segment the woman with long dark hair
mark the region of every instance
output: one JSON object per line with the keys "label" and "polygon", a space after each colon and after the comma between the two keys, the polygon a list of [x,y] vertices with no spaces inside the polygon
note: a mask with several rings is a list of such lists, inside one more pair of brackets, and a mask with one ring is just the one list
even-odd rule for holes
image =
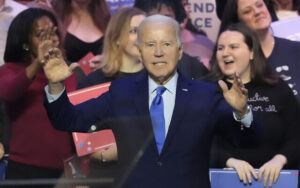
{"label": "woman with long dark hair", "polygon": [[235,23],[242,22],[251,30],[256,34],[259,40],[263,53],[273,70],[277,72],[284,81],[288,83],[289,87],[291,88],[299,103],[300,103],[300,68],[299,64],[300,54],[300,42],[287,40],[282,38],[274,37],[271,30],[270,25],[272,20],[269,12],[266,5],[263,0],[227,0],[226,7],[223,14],[220,31],[221,32],[229,25]]}
{"label": "woman with long dark hair", "polygon": [[[10,26],[8,34],[4,57],[5,63],[0,69],[0,97],[4,102],[10,125],[11,135],[9,146],[9,159],[6,174],[6,179],[22,179],[45,178],[57,178],[62,175],[64,166],[63,161],[71,156],[73,152],[71,138],[71,134],[55,130],[48,119],[46,112],[43,106],[43,99],[44,87],[49,83],[43,71],[44,56],[48,49],[54,47],[60,50],[61,40],[56,17],[50,12],[42,9],[34,8],[29,8],[15,17]],[[76,86],[76,80],[73,74],[66,82],[68,91],[74,90]]]}
{"label": "woman with long dark hair", "polygon": [[[231,87],[234,73],[238,73],[248,92],[248,103],[253,111],[257,114],[264,126],[264,138],[261,146],[253,148],[236,148],[224,139],[217,137],[211,154],[213,166],[222,168],[227,167],[236,169],[239,177],[245,184],[253,181],[251,176],[261,179],[264,174],[264,185],[266,186],[268,180],[270,186],[277,181],[281,168],[297,169],[297,161],[299,125],[299,106],[296,99],[288,85],[275,74],[272,70],[264,55],[259,42],[254,33],[241,23],[228,26],[221,32],[217,42],[216,52],[212,64],[211,81],[223,80]],[[259,175],[255,173],[254,168],[259,168]]]}

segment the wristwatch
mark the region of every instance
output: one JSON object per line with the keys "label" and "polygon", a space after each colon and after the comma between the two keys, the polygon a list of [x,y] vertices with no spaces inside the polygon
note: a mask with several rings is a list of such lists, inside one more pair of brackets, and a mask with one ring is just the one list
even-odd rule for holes
{"label": "wristwatch", "polygon": [[250,111],[251,110],[249,105],[247,105],[247,109],[246,113],[242,116],[240,118],[240,116],[236,114],[236,117],[238,121],[241,121]]}

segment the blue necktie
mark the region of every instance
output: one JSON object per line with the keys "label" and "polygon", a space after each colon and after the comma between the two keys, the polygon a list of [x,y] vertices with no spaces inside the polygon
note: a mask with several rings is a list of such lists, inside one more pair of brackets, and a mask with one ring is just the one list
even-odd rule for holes
{"label": "blue necktie", "polygon": [[159,154],[160,154],[161,151],[165,140],[165,126],[164,111],[164,107],[162,95],[166,89],[165,87],[161,86],[156,88],[157,95],[156,96],[153,100],[152,103],[150,110],[150,112],[152,123],[155,139]]}

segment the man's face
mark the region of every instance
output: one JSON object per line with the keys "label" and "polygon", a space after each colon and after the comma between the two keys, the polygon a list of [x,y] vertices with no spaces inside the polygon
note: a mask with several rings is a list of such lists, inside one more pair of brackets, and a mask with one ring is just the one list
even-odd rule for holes
{"label": "man's face", "polygon": [[176,33],[175,29],[171,23],[163,22],[147,22],[143,27],[140,33],[140,44],[139,49],[140,57],[151,78],[159,85],[163,85],[169,81],[176,72],[178,59],[181,59],[182,53],[182,47],[177,42]]}

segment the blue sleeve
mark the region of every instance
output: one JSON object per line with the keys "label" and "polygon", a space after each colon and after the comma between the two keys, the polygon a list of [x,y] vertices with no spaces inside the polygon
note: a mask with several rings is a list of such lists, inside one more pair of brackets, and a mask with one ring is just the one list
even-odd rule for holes
{"label": "blue sleeve", "polygon": [[65,91],[55,102],[49,103],[46,96],[44,96],[44,105],[48,114],[48,116],[53,126],[57,129],[66,131],[77,132],[90,132],[95,130],[94,125],[109,118],[112,114],[110,95],[109,92],[107,92],[96,99],[92,99],[78,105],[71,104]]}

